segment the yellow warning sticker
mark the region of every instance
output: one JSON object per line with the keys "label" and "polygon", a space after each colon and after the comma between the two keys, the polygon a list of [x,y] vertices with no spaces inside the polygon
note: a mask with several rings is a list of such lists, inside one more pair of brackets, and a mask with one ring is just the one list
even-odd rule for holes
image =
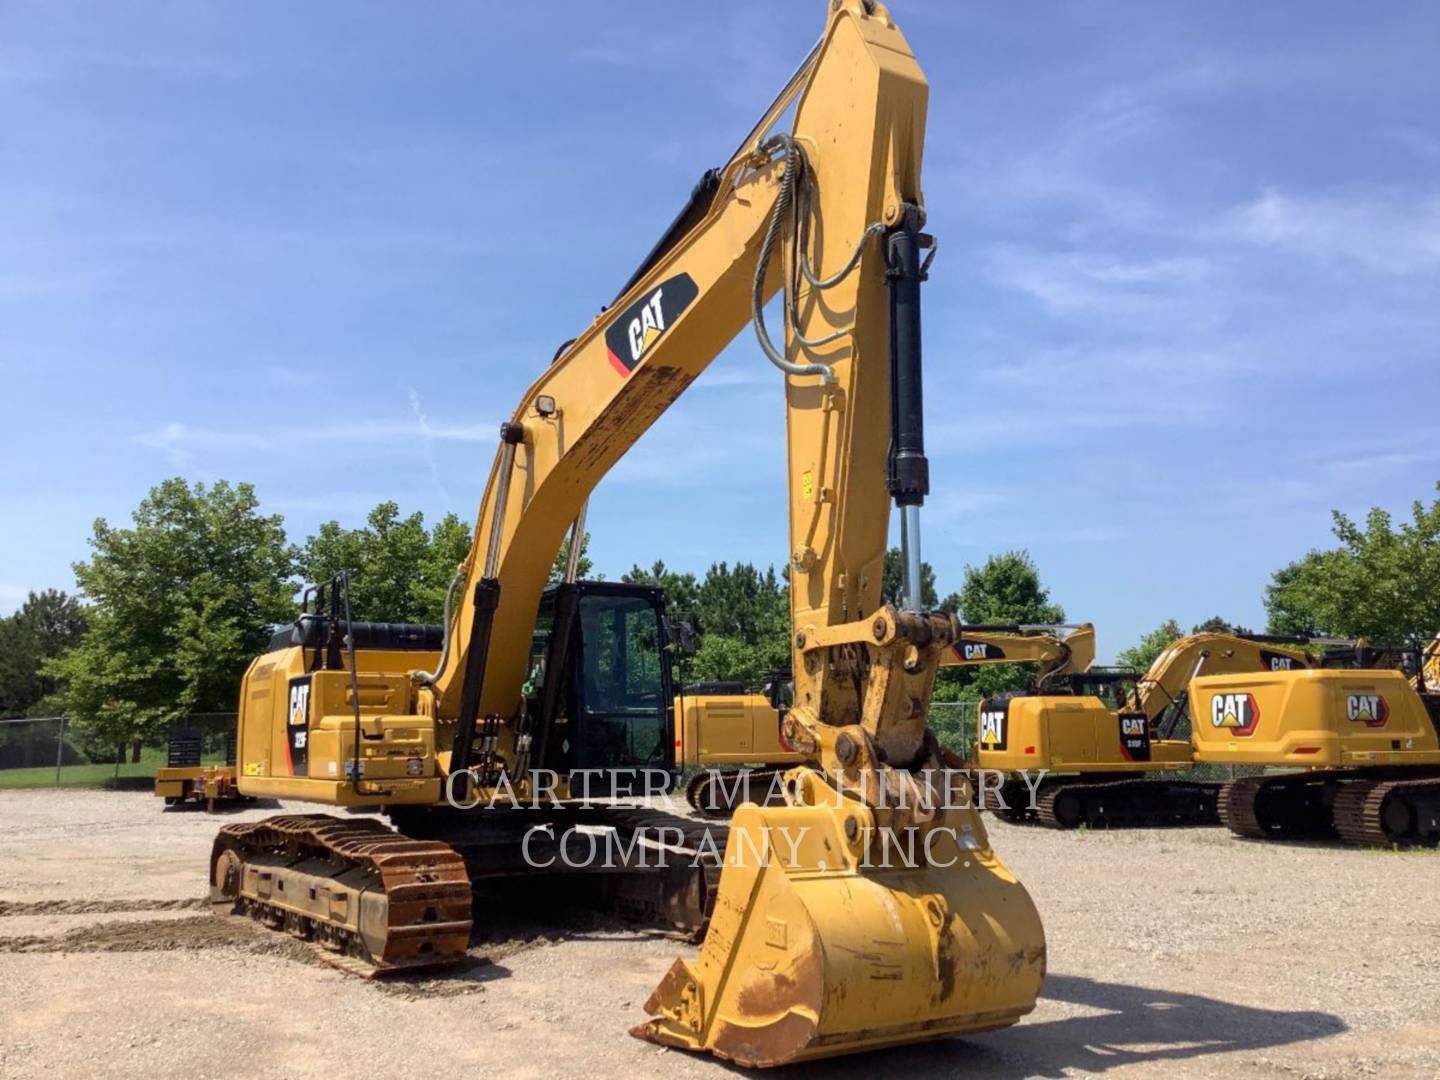
{"label": "yellow warning sticker", "polygon": [[803,496],[807,500],[813,500],[814,494],[814,483],[812,471],[808,470],[801,475],[801,487]]}

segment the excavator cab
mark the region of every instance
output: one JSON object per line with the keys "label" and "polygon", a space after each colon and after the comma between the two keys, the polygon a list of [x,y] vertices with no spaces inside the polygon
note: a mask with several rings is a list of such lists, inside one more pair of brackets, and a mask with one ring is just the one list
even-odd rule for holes
{"label": "excavator cab", "polygon": [[[657,587],[619,583],[582,581],[548,586],[543,595],[532,640],[528,709],[536,718],[539,765],[563,776],[578,776],[588,769],[585,795],[605,795],[614,787],[643,790],[643,771],[663,769],[678,779],[672,682],[673,627],[666,616],[663,592]],[[544,713],[544,689],[552,668],[557,668],[556,705],[547,725]]]}

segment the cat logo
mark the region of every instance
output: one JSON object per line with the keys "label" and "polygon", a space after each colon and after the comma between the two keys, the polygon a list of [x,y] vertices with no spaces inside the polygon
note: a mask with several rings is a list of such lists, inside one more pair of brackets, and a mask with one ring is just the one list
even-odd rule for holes
{"label": "cat logo", "polygon": [[308,707],[310,688],[310,680],[296,680],[290,685],[289,704],[289,725],[299,727],[306,727],[308,722]]}
{"label": "cat logo", "polygon": [[1228,729],[1232,735],[1241,737],[1253,734],[1260,720],[1260,710],[1252,694],[1245,693],[1213,694],[1210,709],[1212,726],[1218,729]]}
{"label": "cat logo", "polygon": [[308,728],[311,679],[308,675],[290,680],[289,687],[286,733],[286,748],[287,766],[290,776],[308,776]]}
{"label": "cat logo", "polygon": [[958,657],[968,662],[976,662],[999,659],[1003,659],[1005,655],[1000,647],[981,642],[956,642],[953,647]]}
{"label": "cat logo", "polygon": [[653,345],[698,295],[698,288],[690,275],[681,273],[664,281],[646,296],[632,304],[618,315],[606,330],[605,337],[609,362],[624,377],[628,377]]}
{"label": "cat logo", "polygon": [[1149,721],[1144,714],[1121,714],[1119,718],[1120,732],[1120,749],[1123,759],[1130,761],[1151,761],[1151,745]]}
{"label": "cat logo", "polygon": [[1381,695],[1347,695],[1346,709],[1349,720],[1364,723],[1370,727],[1383,727],[1388,720],[1388,704]]}
{"label": "cat logo", "polygon": [[993,751],[1004,751],[1006,747],[1007,709],[1002,707],[982,709],[979,715],[979,749]]}

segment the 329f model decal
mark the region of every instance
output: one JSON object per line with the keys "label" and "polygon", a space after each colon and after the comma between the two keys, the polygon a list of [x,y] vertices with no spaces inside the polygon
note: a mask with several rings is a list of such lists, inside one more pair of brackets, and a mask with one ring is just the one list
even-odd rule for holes
{"label": "329f model decal", "polygon": [[1152,755],[1149,721],[1145,715],[1121,713],[1118,718],[1120,733],[1120,750],[1125,760],[1137,762],[1149,762]]}
{"label": "329f model decal", "polygon": [[286,749],[289,774],[295,776],[308,776],[308,732],[311,677],[307,675],[289,680],[288,709],[286,732]]}
{"label": "329f model decal", "polygon": [[628,307],[615,318],[604,333],[610,363],[624,377],[628,377],[650,349],[698,295],[698,288],[690,275],[682,273],[666,280],[645,296]]}

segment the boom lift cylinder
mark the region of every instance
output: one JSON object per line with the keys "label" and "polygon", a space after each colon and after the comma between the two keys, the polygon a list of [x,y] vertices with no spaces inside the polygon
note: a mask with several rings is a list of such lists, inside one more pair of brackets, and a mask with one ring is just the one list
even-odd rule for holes
{"label": "boom lift cylinder", "polygon": [[890,362],[892,443],[888,466],[887,487],[901,513],[905,608],[911,611],[921,611],[921,547],[919,509],[929,491],[929,470],[924,447],[920,285],[926,276],[919,255],[921,237],[917,230],[918,209],[907,207],[904,225],[887,236],[888,288],[890,324]]}

